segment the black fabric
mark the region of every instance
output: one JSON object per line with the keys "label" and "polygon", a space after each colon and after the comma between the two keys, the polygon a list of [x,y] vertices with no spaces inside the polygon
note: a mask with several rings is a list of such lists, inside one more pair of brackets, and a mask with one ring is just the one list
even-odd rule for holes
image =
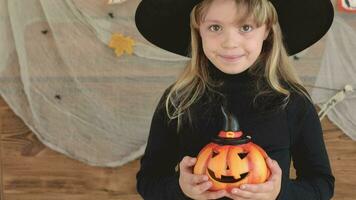
{"label": "black fabric", "polygon": [[[139,31],[148,41],[157,46],[166,50],[180,55],[189,57],[190,35],[190,21],[189,19],[190,13],[194,6],[202,0],[142,0],[136,9],[135,20],[136,25]],[[329,29],[332,23],[334,15],[333,7],[330,0],[270,0],[277,12],[279,21],[282,31],[286,48],[289,55],[295,54],[307,48],[322,38]]]}
{"label": "black fabric", "polygon": [[[220,131],[223,125],[223,116],[220,109],[221,102],[226,101],[230,106],[230,110],[238,119],[242,131],[249,134],[254,142],[263,148],[271,158],[276,160],[282,169],[282,184],[280,193],[278,197],[279,200],[294,200],[329,199],[333,196],[334,186],[334,178],[331,171],[327,153],[325,148],[321,126],[314,105],[306,98],[296,93],[292,93],[290,100],[284,109],[266,109],[260,110],[254,107],[251,102],[255,92],[251,84],[256,79],[246,71],[236,75],[228,75],[215,68],[210,69],[215,73],[215,80],[225,80],[222,86],[215,88],[225,95],[225,99],[213,99],[209,93],[199,100],[191,109],[193,125],[185,124],[179,133],[176,132],[176,121],[169,122],[163,103],[168,90],[163,95],[153,116],[147,146],[144,155],[141,160],[141,166],[137,176],[137,189],[144,199],[161,200],[188,199],[181,190],[178,182],[179,174],[175,169],[184,156],[196,157],[201,149]],[[289,171],[292,159],[298,177],[294,180],[289,179]],[[275,98],[274,100],[266,103],[280,105],[281,98]]]}

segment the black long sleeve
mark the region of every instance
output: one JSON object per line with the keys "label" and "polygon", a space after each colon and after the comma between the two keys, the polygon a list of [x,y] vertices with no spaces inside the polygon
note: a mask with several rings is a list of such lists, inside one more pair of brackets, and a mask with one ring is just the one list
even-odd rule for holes
{"label": "black long sleeve", "polygon": [[[300,199],[307,200],[325,200],[330,199],[333,195],[335,179],[332,174],[328,157],[323,138],[323,134],[319,118],[313,104],[308,99],[292,94],[297,97],[292,98],[291,106],[287,109],[288,115],[290,119],[289,124],[292,135],[292,144],[291,153],[294,167],[296,170],[296,179],[292,180],[288,179],[282,183],[284,187],[283,194],[280,195],[280,199],[296,200]],[[297,112],[300,115],[296,115]]]}
{"label": "black long sleeve", "polygon": [[[251,135],[254,143],[262,147],[272,159],[277,161],[282,170],[282,184],[278,200],[326,200],[332,197],[334,189],[334,178],[332,174],[323,138],[320,122],[313,104],[303,96],[295,93],[290,97],[290,101],[284,109],[278,111],[258,112],[249,105],[252,99],[244,90],[250,90],[249,84],[244,75],[235,76],[229,76],[221,91],[226,94],[226,98],[231,106],[231,112],[238,117],[242,131],[246,132]],[[190,199],[184,195],[179,186],[178,180],[179,176],[175,169],[176,166],[184,156],[197,156],[202,147],[209,143],[214,136],[221,130],[223,117],[218,108],[214,109],[206,109],[212,102],[202,97],[192,108],[194,127],[186,126],[182,132],[177,133],[175,121],[169,122],[165,109],[162,105],[165,98],[164,94],[153,116],[145,153],[141,160],[141,166],[137,176],[137,190],[144,199],[161,200]],[[294,181],[288,177],[292,158],[297,177]]]}
{"label": "black long sleeve", "polygon": [[178,140],[177,135],[172,128],[168,128],[168,119],[164,109],[163,103],[165,94],[163,95],[157,107],[152,119],[149,136],[145,153],[141,160],[141,168],[137,175],[137,190],[144,199],[151,200],[186,199],[180,188],[178,181],[179,175],[175,170],[175,167],[179,161],[178,154]]}

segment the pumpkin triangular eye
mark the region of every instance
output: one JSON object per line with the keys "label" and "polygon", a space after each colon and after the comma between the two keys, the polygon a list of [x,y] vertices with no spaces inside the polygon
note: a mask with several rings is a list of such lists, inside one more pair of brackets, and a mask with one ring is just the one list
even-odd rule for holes
{"label": "pumpkin triangular eye", "polygon": [[219,152],[214,150],[213,153],[212,158],[213,158],[219,154]]}
{"label": "pumpkin triangular eye", "polygon": [[249,153],[238,153],[238,156],[241,158],[239,159],[244,159],[248,154]]}

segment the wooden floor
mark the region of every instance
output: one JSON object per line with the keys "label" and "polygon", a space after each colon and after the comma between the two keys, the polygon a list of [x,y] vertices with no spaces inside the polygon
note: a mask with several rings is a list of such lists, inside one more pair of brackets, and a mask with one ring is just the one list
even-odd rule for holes
{"label": "wooden floor", "polygon": [[0,183],[0,200],[115,200],[134,200],[141,199],[137,193],[135,187],[135,175],[139,166],[138,160],[118,168],[106,168],[92,167],[53,151],[43,145],[36,137],[12,111],[0,96]]}
{"label": "wooden floor", "polygon": [[[112,200],[132,200],[141,199],[135,189],[135,175],[139,166],[138,160],[121,167],[115,168],[104,168],[92,167],[55,152],[49,149],[39,142],[35,136],[24,124],[21,119],[16,116],[0,96],[0,200]],[[335,200],[356,200],[356,142],[351,140],[329,121],[326,119],[322,121],[327,148],[331,161],[333,171],[336,177],[336,187]]]}

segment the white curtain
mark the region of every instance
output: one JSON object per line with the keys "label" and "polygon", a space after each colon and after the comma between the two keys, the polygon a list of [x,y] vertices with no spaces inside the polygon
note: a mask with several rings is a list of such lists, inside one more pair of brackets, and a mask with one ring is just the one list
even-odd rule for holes
{"label": "white curtain", "polygon": [[[151,117],[158,100],[164,89],[175,80],[176,76],[182,69],[186,62],[185,58],[166,52],[151,45],[141,37],[134,24],[134,12],[139,0],[131,0],[118,4],[109,5],[107,0],[0,0],[0,93],[12,109],[25,122],[44,144],[55,150],[92,165],[103,166],[118,166],[126,163],[142,155],[147,138]],[[117,57],[114,50],[108,46],[113,33],[118,33],[135,40],[134,55],[127,54]]]}
{"label": "white curtain", "polygon": [[[320,69],[316,77],[315,85],[322,88],[314,88],[312,94],[313,100],[320,105],[324,103],[337,92],[329,89],[333,89],[342,90],[346,84],[353,86],[354,91],[347,94],[344,100],[336,104],[327,114],[330,120],[336,124],[344,133],[354,140],[356,140],[356,62],[356,16],[351,14],[343,16],[336,16],[330,31],[326,36],[325,50],[321,60],[321,64]],[[351,26],[353,22],[355,26]]]}

